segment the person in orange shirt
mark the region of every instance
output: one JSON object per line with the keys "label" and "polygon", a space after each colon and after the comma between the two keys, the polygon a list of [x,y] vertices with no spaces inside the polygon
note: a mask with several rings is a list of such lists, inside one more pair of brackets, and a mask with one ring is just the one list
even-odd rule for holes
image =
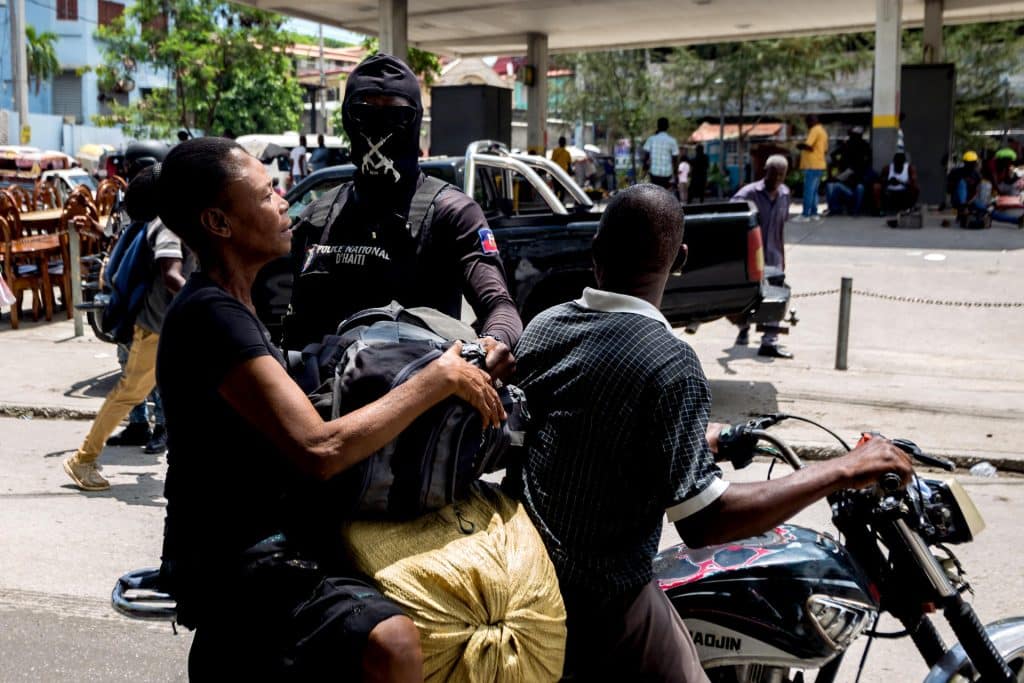
{"label": "person in orange shirt", "polygon": [[570,169],[571,161],[571,156],[566,146],[567,142],[565,137],[559,137],[558,144],[560,145],[555,149],[552,152],[551,160],[565,171],[568,173]]}
{"label": "person in orange shirt", "polygon": [[800,169],[803,173],[804,179],[802,216],[793,220],[805,221],[821,219],[817,209],[818,199],[818,188],[823,174],[827,166],[825,157],[828,146],[828,134],[820,123],[817,116],[813,114],[808,114],[805,119],[808,129],[807,139],[803,142],[796,145],[801,150]]}
{"label": "person in orange shirt", "polygon": [[[566,146],[567,142],[565,137],[563,136],[558,139],[559,146],[552,151],[551,160],[560,167],[567,173],[570,173],[571,161],[571,156],[569,151]],[[556,195],[563,200],[564,193],[561,184],[556,182],[555,185]]]}

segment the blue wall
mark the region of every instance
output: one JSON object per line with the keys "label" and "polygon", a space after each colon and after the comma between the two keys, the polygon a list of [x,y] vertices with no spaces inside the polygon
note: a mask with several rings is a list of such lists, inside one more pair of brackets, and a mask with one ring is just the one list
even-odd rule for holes
{"label": "blue wall", "polygon": [[[103,62],[101,46],[93,37],[97,24],[98,3],[93,0],[78,0],[78,19],[73,21],[57,20],[54,7],[26,0],[26,23],[34,27],[38,33],[50,31],[59,35],[55,47],[63,70],[82,70],[82,116],[84,125],[92,124],[92,117],[100,113],[101,104],[97,99],[98,94],[97,77],[93,69]],[[0,108],[14,109],[10,51],[10,0],[7,7],[0,7],[0,65]],[[29,113],[52,114],[53,100],[51,84],[47,82],[42,84],[40,92],[36,95],[34,83],[29,81]],[[137,87],[129,96],[131,101],[138,99],[140,88],[167,87],[167,79],[141,69],[137,75]]]}

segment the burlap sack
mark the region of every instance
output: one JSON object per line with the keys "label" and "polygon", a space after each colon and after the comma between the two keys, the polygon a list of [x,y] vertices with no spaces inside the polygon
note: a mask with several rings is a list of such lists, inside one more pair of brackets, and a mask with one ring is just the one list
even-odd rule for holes
{"label": "burlap sack", "polygon": [[358,521],[348,524],[343,532],[357,567],[375,580],[383,593],[400,605],[420,629],[425,681],[483,682],[555,682],[561,677],[565,642],[565,613],[555,572],[540,538],[523,507],[486,483],[477,482],[466,500],[409,522]]}

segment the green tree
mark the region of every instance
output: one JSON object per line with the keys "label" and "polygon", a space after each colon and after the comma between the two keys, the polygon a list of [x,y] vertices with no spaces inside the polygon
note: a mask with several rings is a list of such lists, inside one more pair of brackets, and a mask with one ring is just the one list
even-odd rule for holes
{"label": "green tree", "polygon": [[34,81],[36,94],[39,94],[42,82],[50,79],[60,73],[60,63],[57,56],[55,46],[58,37],[55,33],[49,32],[37,33],[33,26],[29,25],[25,27],[27,60],[27,71],[30,82]]}
{"label": "green tree", "polygon": [[[1024,21],[946,26],[943,31],[945,61],[955,64],[956,96],[954,111],[954,148],[961,151],[972,148],[978,150],[995,146],[992,140],[981,134],[985,129],[999,129],[1020,118],[1020,109],[1013,107],[1012,93],[1009,88],[1008,77],[1024,71]],[[915,63],[920,61],[922,53],[922,33],[918,30],[905,32],[903,38],[903,63]]]}
{"label": "green tree", "polygon": [[198,128],[210,134],[279,132],[297,127],[302,109],[302,90],[293,74],[293,65],[284,48],[291,44],[288,34],[280,30],[284,20],[280,15],[216,0],[139,0],[111,24],[97,28],[96,37],[103,44],[105,63],[98,70],[100,90],[106,93],[131,91],[138,69],[146,67],[155,72],[169,74],[171,88],[154,90],[149,96],[129,105],[112,104],[112,115],[93,117],[99,125],[123,124],[132,135],[167,136],[172,130]]}
{"label": "green tree", "polygon": [[[428,87],[434,83],[441,70],[440,59],[436,54],[410,46],[407,51],[406,62],[410,68],[422,81],[424,85]],[[379,53],[379,39],[375,37],[366,37],[361,45],[366,52],[365,57],[370,57]],[[332,125],[335,131],[343,131],[342,111],[339,107],[332,116]]]}
{"label": "green tree", "polygon": [[735,118],[739,122],[738,159],[745,159],[744,148],[750,127],[767,114],[778,116],[791,112],[812,90],[820,91],[835,99],[828,87],[840,75],[852,73],[870,64],[871,54],[863,48],[861,35],[815,36],[719,44],[678,49],[669,55],[664,71],[669,84],[669,103],[683,111],[699,111],[720,113]]}
{"label": "green tree", "polygon": [[633,175],[636,179],[636,152],[640,136],[651,126],[659,114],[652,105],[656,98],[647,52],[643,50],[617,50],[606,52],[594,52],[571,54],[556,58],[556,62],[571,69],[575,76],[566,80],[555,101],[556,113],[569,120],[593,121],[604,126],[609,140],[622,137],[630,140]]}

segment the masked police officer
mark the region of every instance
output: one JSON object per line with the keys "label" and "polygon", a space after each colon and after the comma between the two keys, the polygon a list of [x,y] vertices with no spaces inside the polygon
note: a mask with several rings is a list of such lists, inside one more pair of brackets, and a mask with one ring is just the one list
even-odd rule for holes
{"label": "masked police officer", "polygon": [[343,319],[362,309],[386,305],[393,300],[407,307],[428,306],[459,319],[463,293],[476,313],[481,340],[488,352],[487,367],[493,377],[507,377],[515,367],[509,350],[522,333],[522,323],[508,290],[494,237],[478,204],[456,188],[421,173],[418,166],[420,129],[423,111],[418,81],[405,62],[381,53],[362,62],[349,76],[342,107],[343,125],[351,143],[355,179],[322,196],[304,210],[295,226],[293,248],[296,276],[290,311],[285,319],[284,346],[297,351],[331,333]]}

